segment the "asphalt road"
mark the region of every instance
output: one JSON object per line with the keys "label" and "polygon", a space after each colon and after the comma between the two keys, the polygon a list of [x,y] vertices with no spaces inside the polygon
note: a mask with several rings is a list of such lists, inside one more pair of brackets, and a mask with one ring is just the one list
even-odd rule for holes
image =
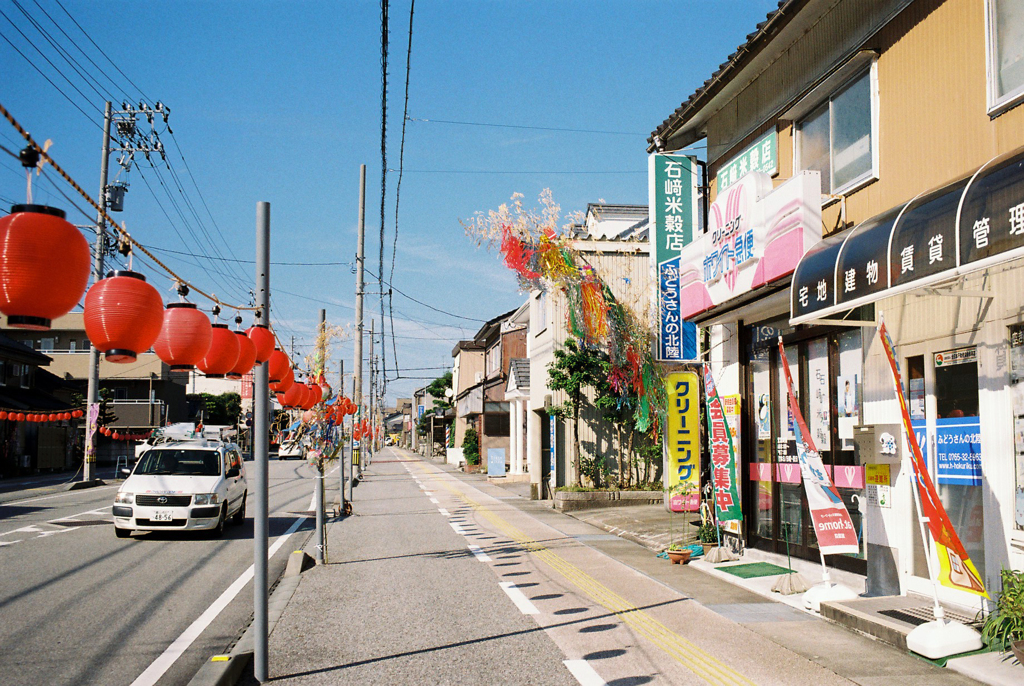
{"label": "asphalt road", "polygon": [[[63,491],[58,486],[67,476],[23,481],[0,489],[0,640],[0,684],[94,684],[101,685],[186,684],[211,655],[225,651],[247,625],[252,613],[253,505],[251,496],[244,524],[229,527],[220,541],[196,534],[150,533],[119,540],[114,535],[110,510],[118,483],[76,491]],[[269,579],[278,579],[288,555],[308,538],[313,523],[305,515],[310,510],[314,471],[304,463],[271,461],[269,474],[270,546],[288,531],[294,531],[271,558]],[[252,462],[246,462],[249,480],[253,479]],[[167,652],[174,642],[185,650]]]}

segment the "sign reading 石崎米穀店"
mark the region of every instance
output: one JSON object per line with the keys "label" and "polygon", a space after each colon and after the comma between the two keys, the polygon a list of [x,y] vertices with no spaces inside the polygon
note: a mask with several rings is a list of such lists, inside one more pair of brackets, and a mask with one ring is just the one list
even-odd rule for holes
{"label": "sign reading \u77f3\u5d0e\u7c73\u7a40\u5e97", "polygon": [[694,156],[654,154],[649,157],[649,211],[651,255],[655,275],[657,300],[655,304],[659,315],[656,357],[663,361],[691,361],[697,359],[696,326],[684,320],[680,312],[680,254],[684,247],[695,240],[698,229],[698,188],[700,184],[699,166]]}
{"label": "sign reading \u77f3\u5d0e\u7c73\u7a40\u5e97", "polygon": [[757,140],[725,164],[720,167],[716,175],[717,193],[721,193],[748,173],[753,171],[762,172],[773,177],[778,171],[778,160],[777,147],[778,133],[773,129]]}

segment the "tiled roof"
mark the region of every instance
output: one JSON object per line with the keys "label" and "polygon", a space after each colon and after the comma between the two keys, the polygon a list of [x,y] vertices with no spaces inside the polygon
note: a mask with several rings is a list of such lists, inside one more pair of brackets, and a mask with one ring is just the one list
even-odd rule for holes
{"label": "tiled roof", "polygon": [[767,14],[766,19],[758,24],[755,31],[747,35],[745,43],[739,46],[715,72],[654,131],[648,139],[649,150],[653,151],[656,147],[654,142],[655,136],[665,140],[667,132],[676,124],[687,119],[701,105],[713,96],[727,80],[728,72],[733,71],[770,41],[792,17],[800,5],[806,4],[807,0],[779,0],[777,9]]}

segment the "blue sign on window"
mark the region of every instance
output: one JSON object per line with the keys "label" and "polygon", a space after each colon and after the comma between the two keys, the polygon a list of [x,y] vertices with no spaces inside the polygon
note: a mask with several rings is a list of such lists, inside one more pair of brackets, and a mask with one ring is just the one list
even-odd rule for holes
{"label": "blue sign on window", "polygon": [[[936,480],[938,484],[981,486],[982,479],[980,417],[953,417],[936,419],[935,447],[936,451]],[[927,457],[928,453],[925,424],[925,420],[913,420],[913,426],[923,455]]]}

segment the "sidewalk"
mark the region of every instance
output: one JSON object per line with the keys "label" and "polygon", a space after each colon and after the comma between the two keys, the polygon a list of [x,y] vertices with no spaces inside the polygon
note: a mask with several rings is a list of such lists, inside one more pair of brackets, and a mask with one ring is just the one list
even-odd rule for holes
{"label": "sidewalk", "polygon": [[[949,669],[945,669],[802,610],[796,596],[787,599],[764,591],[765,578],[742,580],[698,560],[686,566],[672,565],[655,555],[667,542],[669,517],[659,506],[624,507],[564,514],[553,510],[549,501],[531,501],[528,497],[528,485],[490,480],[484,474],[467,474],[433,459],[427,462],[557,529],[571,532],[574,539],[685,595],[718,614],[852,682],[869,686],[897,683],[901,686],[962,685],[978,683],[1020,683],[1020,679],[1005,681],[989,662],[974,668],[973,679]],[[271,637],[271,644],[285,650],[272,658],[301,665],[304,651],[319,650],[339,642],[338,628],[325,624],[316,604],[329,594],[334,602],[346,601],[346,567],[330,565],[312,570],[299,578],[299,591],[284,610],[281,623]],[[581,522],[591,525],[593,533],[579,534]],[[347,526],[344,520],[331,523],[330,528]],[[248,685],[258,683],[250,676],[240,682]],[[1024,674],[1016,664],[1009,675]],[[808,580],[815,583],[819,577],[804,573]],[[746,555],[741,562],[752,561]]]}

